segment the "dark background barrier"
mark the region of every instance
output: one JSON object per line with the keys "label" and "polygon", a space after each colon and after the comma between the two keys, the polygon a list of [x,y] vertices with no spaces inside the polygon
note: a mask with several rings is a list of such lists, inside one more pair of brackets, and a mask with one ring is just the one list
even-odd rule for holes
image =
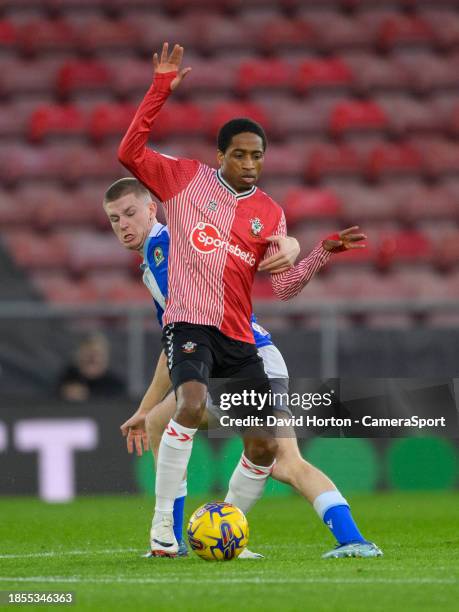
{"label": "dark background barrier", "polygon": [[[135,410],[135,404],[127,400],[85,403],[80,405],[53,401],[19,401],[2,396],[0,414],[0,495],[38,495],[50,501],[66,501],[75,495],[142,492],[152,494],[154,490],[153,460],[149,452],[141,458],[128,455],[118,427]],[[407,489],[443,489],[457,487],[459,440],[422,437],[392,439],[318,438],[300,442],[304,457],[327,472],[344,492],[365,491],[386,488]],[[241,451],[241,444],[238,438],[226,440],[209,440],[203,431],[196,439],[189,471],[189,493],[224,493],[228,480]],[[292,490],[271,480],[266,495],[289,495]]]}

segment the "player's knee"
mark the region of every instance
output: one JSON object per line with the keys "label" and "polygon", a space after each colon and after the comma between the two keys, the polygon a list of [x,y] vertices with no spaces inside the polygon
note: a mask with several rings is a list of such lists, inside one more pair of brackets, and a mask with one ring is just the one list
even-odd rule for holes
{"label": "player's knee", "polygon": [[180,418],[185,418],[193,422],[196,422],[196,426],[198,426],[205,410],[206,402],[205,398],[195,397],[190,397],[186,398],[184,397],[177,400],[177,410],[175,419],[180,421]]}
{"label": "player's knee", "polygon": [[249,444],[246,446],[245,453],[249,460],[256,465],[270,465],[274,460],[277,448],[277,443],[275,439],[267,438],[256,438],[251,440]]}

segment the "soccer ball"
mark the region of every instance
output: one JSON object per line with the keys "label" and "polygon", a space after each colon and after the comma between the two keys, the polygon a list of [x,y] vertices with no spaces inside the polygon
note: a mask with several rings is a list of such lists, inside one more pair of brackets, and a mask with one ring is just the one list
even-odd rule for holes
{"label": "soccer ball", "polygon": [[207,560],[225,561],[237,558],[248,544],[249,529],[247,519],[241,510],[232,504],[225,502],[211,502],[200,507],[190,517],[187,530],[188,540],[193,551],[201,558]]}

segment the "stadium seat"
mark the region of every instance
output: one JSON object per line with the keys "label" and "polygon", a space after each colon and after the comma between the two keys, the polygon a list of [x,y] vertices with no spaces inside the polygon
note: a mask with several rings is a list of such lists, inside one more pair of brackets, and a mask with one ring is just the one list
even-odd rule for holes
{"label": "stadium seat", "polygon": [[295,87],[297,91],[301,93],[308,92],[313,89],[324,88],[347,88],[351,86],[355,78],[352,69],[339,57],[319,59],[310,59],[302,62],[295,77]]}
{"label": "stadium seat", "polygon": [[[146,53],[150,56],[153,50],[160,50],[164,41],[168,41],[172,44],[178,41],[188,50],[195,49],[203,32],[198,19],[195,14],[191,13],[187,15],[171,17],[167,16],[162,13],[151,13],[151,10],[143,11],[139,10],[132,13],[125,20],[140,32],[136,46],[137,49]],[[187,52],[187,59],[189,55]]]}
{"label": "stadium seat", "polygon": [[251,92],[257,89],[267,89],[271,90],[280,89],[287,89],[291,87],[293,79],[293,71],[291,67],[288,63],[278,59],[267,60],[263,59],[253,59],[242,62],[239,68],[237,78],[237,88],[240,93],[246,93]]}
{"label": "stadium seat", "polygon": [[311,150],[306,162],[305,173],[306,178],[310,180],[319,180],[326,175],[352,175],[359,174],[363,168],[362,161],[356,148],[349,144],[332,145],[323,143],[318,145]]}
{"label": "stadium seat", "polygon": [[387,194],[381,188],[364,186],[360,184],[352,182],[344,183],[344,181],[336,189],[332,189],[342,201],[342,215],[346,221],[346,225],[362,224],[363,228],[366,221],[375,221],[389,219],[393,218],[397,211],[396,206],[396,202],[392,199],[387,197]]}
{"label": "stadium seat", "polygon": [[[204,59],[198,57],[194,58],[189,62],[193,69],[192,78],[186,78],[180,86],[183,95],[195,95],[202,92],[206,93],[211,92],[224,92],[231,95],[234,90],[236,82],[236,78],[239,62],[237,58],[229,58],[227,59],[220,57],[213,59],[208,58]],[[148,83],[147,78],[143,83]]]}
{"label": "stadium seat", "polygon": [[383,268],[389,266],[395,262],[404,262],[406,263],[431,260],[434,252],[432,243],[426,235],[416,230],[407,230],[392,234],[382,235],[378,246],[377,262],[379,266]]}
{"label": "stadium seat", "polygon": [[301,173],[304,167],[305,161],[305,145],[301,142],[297,143],[296,142],[284,144],[271,144],[267,152],[265,159],[263,172],[267,175],[271,176],[288,177],[286,176],[294,177]]}
{"label": "stadium seat", "polygon": [[421,16],[417,15],[405,15],[398,13],[385,18],[380,25],[377,35],[377,43],[380,48],[386,50],[392,49],[397,46],[413,45],[420,46],[432,45],[435,41],[435,35],[431,24]]}
{"label": "stadium seat", "polygon": [[397,136],[407,136],[414,132],[439,132],[444,126],[443,117],[439,114],[435,112],[435,108],[425,102],[419,102],[407,96],[394,94],[386,96],[379,96],[377,99],[389,121],[389,128],[390,132]]}
{"label": "stadium seat", "polygon": [[256,29],[255,38],[257,48],[263,52],[272,53],[284,49],[301,49],[302,52],[307,48],[313,48],[317,42],[316,32],[313,26],[305,20],[296,18],[294,19],[278,16],[262,24],[260,28]]}
{"label": "stadium seat", "polygon": [[123,248],[112,233],[100,232],[96,232],[88,230],[82,230],[65,234],[61,232],[62,239],[66,240],[68,245],[69,259],[69,269],[74,273],[83,274],[91,270],[104,268],[123,269],[128,270],[132,264],[132,260],[135,255]]}
{"label": "stadium seat", "polygon": [[66,104],[64,105],[43,105],[39,107],[31,114],[28,129],[28,135],[31,141],[36,142],[41,142],[49,137],[78,136],[82,136],[86,133],[87,127],[87,115],[79,108],[73,104]]}
{"label": "stadium seat", "polygon": [[459,171],[459,145],[454,142],[437,138],[423,139],[420,138],[412,140],[421,152],[426,173],[429,177],[436,178],[443,176],[450,175],[455,176]]}
{"label": "stadium seat", "polygon": [[81,192],[65,189],[49,184],[33,183],[21,185],[16,191],[16,202],[17,208],[27,211],[29,218],[29,225],[37,230],[46,230],[59,226],[81,226],[90,225],[98,220],[95,211],[95,207],[92,201],[82,196]]}
{"label": "stadium seat", "polygon": [[0,104],[0,138],[10,138],[21,139],[25,137],[27,130],[28,121],[30,114],[35,106],[35,102],[27,99],[17,102],[5,104]]}
{"label": "stadium seat", "polygon": [[132,104],[100,104],[94,108],[89,119],[89,132],[94,141],[98,142],[107,137],[111,137],[115,136],[121,138],[124,134],[129,126],[136,112],[136,106]]}
{"label": "stadium seat", "polygon": [[409,85],[415,92],[424,94],[443,89],[447,90],[454,90],[457,84],[457,67],[452,62],[436,56],[430,53],[422,53],[419,52],[411,54],[401,54],[396,61],[407,72]]}
{"label": "stadium seat", "polygon": [[437,186],[433,186],[427,187],[420,184],[417,189],[411,190],[397,202],[397,213],[399,218],[405,222],[416,222],[420,220],[427,220],[448,219],[452,221],[459,218],[459,208],[457,200],[445,187]]}
{"label": "stadium seat", "polygon": [[372,179],[378,179],[384,176],[405,175],[407,176],[419,174],[423,169],[423,159],[419,150],[411,144],[406,142],[398,143],[387,143],[389,142],[374,146],[367,159],[366,175]]}
{"label": "stadium seat", "polygon": [[6,49],[14,47],[17,43],[18,35],[17,29],[14,23],[6,19],[0,19],[0,45],[2,49]]}
{"label": "stadium seat", "polygon": [[110,20],[101,18],[93,18],[82,29],[79,36],[79,47],[82,51],[87,52],[110,51],[135,50],[139,44],[140,36],[140,31],[134,24],[127,21]]}
{"label": "stadium seat", "polygon": [[265,129],[269,130],[270,126],[267,113],[263,110],[262,106],[250,101],[249,102],[228,101],[219,104],[209,112],[209,115],[206,119],[208,133],[211,137],[215,136],[222,125],[231,119],[238,117],[247,117],[263,125]]}
{"label": "stadium seat", "polygon": [[294,224],[302,219],[308,220],[310,219],[335,218],[340,216],[341,212],[341,202],[335,193],[330,190],[322,189],[293,188],[286,192],[283,202],[284,210],[288,224]]}
{"label": "stadium seat", "polygon": [[19,226],[28,226],[31,218],[29,212],[29,208],[20,204],[19,197],[16,190],[10,190],[0,189],[0,227],[5,228],[9,228]]}
{"label": "stadium seat", "polygon": [[329,128],[331,133],[335,136],[354,131],[381,131],[386,129],[388,124],[388,119],[383,109],[374,101],[358,101],[346,100],[336,104],[332,110],[329,119]]}
{"label": "stadium seat", "polygon": [[317,137],[326,130],[331,102],[320,99],[308,100],[298,100],[294,98],[286,97],[270,97],[264,96],[258,101],[264,109],[270,120],[269,135],[277,138],[282,139],[313,133]]}
{"label": "stadium seat", "polygon": [[436,45],[443,50],[451,50],[455,48],[459,45],[459,17],[452,2],[450,8],[440,8],[436,11],[433,5],[422,11],[422,15],[425,20],[429,22],[434,32]]}
{"label": "stadium seat", "polygon": [[357,53],[346,53],[343,58],[353,75],[353,89],[360,94],[367,95],[376,91],[388,91],[399,90],[405,87],[407,82],[408,76],[407,70],[396,62],[370,54],[361,52]]}
{"label": "stadium seat", "polygon": [[44,19],[37,19],[26,22],[23,26],[18,28],[18,44],[23,53],[32,54],[39,53],[63,51],[70,51],[76,49],[79,37],[77,30],[67,18],[57,18],[48,20]]}
{"label": "stadium seat", "polygon": [[300,11],[299,15],[311,24],[314,28],[316,32],[317,47],[320,51],[327,52],[333,52],[337,50],[362,49],[366,49],[372,46],[374,36],[370,29],[362,26],[358,20],[341,15],[334,11],[324,10],[319,10],[315,12],[309,12],[307,8],[305,11]]}
{"label": "stadium seat", "polygon": [[43,96],[52,96],[55,90],[55,85],[56,75],[62,60],[55,57],[45,58],[41,58],[35,61],[31,59],[19,59],[14,57],[2,59],[2,69],[0,72],[0,95],[5,96],[39,94]]}
{"label": "stadium seat", "polygon": [[144,95],[152,81],[153,77],[152,65],[150,60],[141,60],[122,56],[114,59],[107,58],[106,63],[112,76],[112,81],[113,93],[118,96],[125,98],[134,94],[138,102],[138,96]]}
{"label": "stadium seat", "polygon": [[68,259],[69,251],[68,246],[62,238],[56,234],[45,235],[36,233],[29,230],[13,230],[4,235],[4,239],[9,251],[17,265],[27,270],[36,269],[50,269],[59,270],[66,266]]}
{"label": "stadium seat", "polygon": [[61,273],[52,273],[34,272],[31,277],[32,283],[37,290],[49,301],[56,304],[90,304],[98,302],[100,298],[97,288],[90,281],[83,279],[72,279],[65,274]]}
{"label": "stadium seat", "polygon": [[437,239],[435,253],[435,262],[440,269],[444,270],[449,270],[457,266],[459,262],[459,230],[457,226],[448,229],[438,236]]}
{"label": "stadium seat", "polygon": [[75,60],[66,61],[61,67],[57,75],[56,84],[59,92],[63,95],[68,95],[78,91],[94,91],[103,90],[107,88],[111,85],[112,75],[107,65],[100,61],[91,59],[87,60]]}
{"label": "stadium seat", "polygon": [[60,176],[65,163],[68,158],[68,148],[60,146],[38,147],[27,146],[20,144],[12,145],[0,145],[0,178],[3,183],[8,185],[13,184],[20,180],[41,179],[48,179],[53,180],[56,176]]}

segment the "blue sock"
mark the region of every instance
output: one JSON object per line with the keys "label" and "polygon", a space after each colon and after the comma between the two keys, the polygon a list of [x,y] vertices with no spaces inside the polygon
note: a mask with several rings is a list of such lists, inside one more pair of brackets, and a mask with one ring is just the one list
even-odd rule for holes
{"label": "blue sock", "polygon": [[367,542],[358,529],[356,524],[352,516],[350,509],[348,505],[336,505],[327,509],[323,517],[323,521],[329,528],[340,545],[357,542]]}
{"label": "blue sock", "polygon": [[182,496],[175,499],[173,508],[174,534],[179,544],[182,539],[183,531],[184,511],[184,507],[186,496]]}

